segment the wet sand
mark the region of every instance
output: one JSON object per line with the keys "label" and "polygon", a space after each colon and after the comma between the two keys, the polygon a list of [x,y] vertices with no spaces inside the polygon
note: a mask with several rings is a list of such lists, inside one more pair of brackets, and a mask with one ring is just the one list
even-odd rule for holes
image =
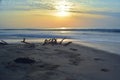
{"label": "wet sand", "polygon": [[42,46],[42,44],[34,44],[36,45],[31,47],[31,46],[24,44],[11,44],[7,45],[0,45],[0,80],[120,80],[120,56],[105,51],[99,50],[81,45],[73,44],[67,45],[69,46],[55,45],[56,46],[48,45]]}

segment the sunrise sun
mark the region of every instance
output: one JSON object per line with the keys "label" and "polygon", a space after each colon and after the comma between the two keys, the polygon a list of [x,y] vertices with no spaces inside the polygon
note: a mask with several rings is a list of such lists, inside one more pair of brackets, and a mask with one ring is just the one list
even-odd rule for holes
{"label": "sunrise sun", "polygon": [[64,0],[61,1],[55,4],[57,5],[55,6],[57,13],[56,11],[56,16],[65,17],[65,16],[69,16],[70,14],[69,15],[70,6],[68,2]]}
{"label": "sunrise sun", "polygon": [[62,12],[58,12],[57,11],[56,16],[63,17],[69,16],[69,13],[64,11],[60,11]]}
{"label": "sunrise sun", "polygon": [[66,27],[61,27],[61,29],[66,29]]}

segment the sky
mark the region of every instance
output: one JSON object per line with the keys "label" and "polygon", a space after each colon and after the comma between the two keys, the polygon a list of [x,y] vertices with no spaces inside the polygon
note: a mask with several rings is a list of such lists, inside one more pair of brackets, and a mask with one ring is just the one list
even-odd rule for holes
{"label": "sky", "polygon": [[80,28],[78,29],[85,28],[110,28],[120,29],[120,0],[0,0],[0,28],[39,28]]}

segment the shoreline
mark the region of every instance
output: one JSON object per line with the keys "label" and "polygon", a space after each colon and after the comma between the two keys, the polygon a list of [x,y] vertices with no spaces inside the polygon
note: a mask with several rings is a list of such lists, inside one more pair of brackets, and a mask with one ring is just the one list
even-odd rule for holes
{"label": "shoreline", "polygon": [[[111,54],[120,56],[118,53],[110,52],[108,50],[104,50],[94,46],[94,47],[86,44],[86,42],[83,43],[82,41],[80,44],[80,40],[79,42],[74,42],[71,44],[78,46],[85,47],[83,48],[87,48],[90,49],[88,48],[95,50],[101,51]],[[38,45],[42,46],[43,42],[41,42],[45,39],[43,39],[39,42],[30,42],[32,40],[28,40],[28,42],[29,42],[32,44]],[[9,43],[8,45],[27,45],[23,43],[21,43],[20,41],[18,42]],[[63,41],[65,42],[63,44],[68,42],[68,41],[72,41],[70,39],[67,41]],[[53,45],[56,46],[64,46],[62,45]],[[53,46],[49,44],[50,45],[45,45],[48,46]],[[88,43],[88,42],[87,41],[87,43]],[[92,44],[92,43],[91,42],[91,44]]]}
{"label": "shoreline", "polygon": [[[109,52],[107,53],[118,55],[120,56],[120,53],[119,53],[117,49],[117,53],[116,51],[112,51],[112,49],[111,48],[107,49],[105,48],[108,47],[102,44],[103,45],[102,47],[100,43],[96,43],[83,41],[77,41],[72,39],[68,39],[63,41],[66,42],[73,41],[73,44],[77,45],[81,45],[81,46],[95,49],[102,51]],[[34,39],[28,39],[27,41],[34,44],[38,44],[43,43],[44,39],[36,39],[38,40]],[[12,40],[14,39],[10,40],[4,40],[6,41],[10,44],[24,44],[19,41],[22,39]],[[61,39],[58,39],[59,42]]]}
{"label": "shoreline", "polygon": [[101,43],[87,42],[81,41],[80,42],[76,42],[79,44],[84,46],[93,48],[104,51],[114,54],[119,55],[120,57],[120,51],[119,46],[120,48],[120,43],[111,43],[113,42],[105,43],[101,42]]}
{"label": "shoreline", "polygon": [[[41,44],[35,43],[35,47],[29,47],[29,45],[23,44],[11,44],[3,46],[0,46],[0,75],[0,80],[10,80],[8,79],[15,80],[40,80],[38,79],[45,80],[89,80],[119,80],[120,78],[119,73],[120,75],[120,56],[116,54],[112,54],[108,52],[85,46],[77,44],[73,44],[73,43],[65,47],[66,46],[59,45],[51,46],[53,45],[48,45],[42,46]],[[18,60],[21,59],[23,60]]]}
{"label": "shoreline", "polygon": [[[94,42],[82,41],[74,39],[66,39],[65,42],[73,41],[75,44],[84,45],[82,46],[90,47],[101,50],[106,51],[110,53],[111,53],[115,54],[120,55],[119,51],[120,52],[119,46],[120,48],[120,43],[108,42],[109,43],[105,42]],[[23,39],[14,39],[16,40],[10,39],[3,39],[10,44],[21,44],[21,42],[19,42]],[[27,39],[27,42],[38,44],[36,43],[42,43],[44,40],[44,38],[38,39],[40,38],[36,39],[37,38],[33,39]],[[62,40],[58,38],[58,41]]]}

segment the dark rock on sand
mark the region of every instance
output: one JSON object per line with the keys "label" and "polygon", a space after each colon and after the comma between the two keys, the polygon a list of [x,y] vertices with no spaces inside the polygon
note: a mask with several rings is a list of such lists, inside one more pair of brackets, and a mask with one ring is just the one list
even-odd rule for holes
{"label": "dark rock on sand", "polygon": [[100,70],[104,72],[109,72],[109,69],[107,69],[103,68],[103,69]]}
{"label": "dark rock on sand", "polygon": [[41,68],[47,70],[53,70],[59,67],[61,65],[57,65],[47,64],[42,64],[38,66]]}
{"label": "dark rock on sand", "polygon": [[75,51],[77,51],[77,49],[71,48],[70,49],[70,50]]}
{"label": "dark rock on sand", "polygon": [[104,59],[98,58],[94,58],[95,61],[102,61]]}
{"label": "dark rock on sand", "polygon": [[36,61],[32,59],[28,58],[18,58],[13,61],[17,63],[30,64],[37,62]]}

